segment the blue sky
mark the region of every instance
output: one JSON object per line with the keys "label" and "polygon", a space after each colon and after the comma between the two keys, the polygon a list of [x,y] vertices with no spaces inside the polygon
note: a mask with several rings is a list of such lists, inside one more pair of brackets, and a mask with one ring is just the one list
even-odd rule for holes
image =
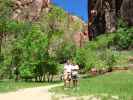
{"label": "blue sky", "polygon": [[87,22],[88,18],[87,9],[87,1],[89,0],[52,0],[53,3],[62,8],[69,13],[80,17],[85,21]]}

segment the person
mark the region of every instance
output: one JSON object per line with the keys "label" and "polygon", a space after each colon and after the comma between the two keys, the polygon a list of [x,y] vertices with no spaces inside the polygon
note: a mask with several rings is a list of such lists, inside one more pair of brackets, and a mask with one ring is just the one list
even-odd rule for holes
{"label": "person", "polygon": [[73,86],[76,87],[78,86],[78,82],[79,74],[79,66],[77,64],[73,64],[72,69],[72,74]]}
{"label": "person", "polygon": [[68,87],[70,87],[71,76],[72,64],[71,66],[69,59],[65,65],[64,63],[64,87],[67,87],[67,81],[68,83]]}

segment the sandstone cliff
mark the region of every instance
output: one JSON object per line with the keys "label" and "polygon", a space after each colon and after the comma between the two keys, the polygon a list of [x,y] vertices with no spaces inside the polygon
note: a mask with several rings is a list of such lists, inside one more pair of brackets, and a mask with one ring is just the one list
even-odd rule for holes
{"label": "sandstone cliff", "polygon": [[18,20],[27,20],[31,21],[36,20],[39,18],[41,11],[42,13],[43,8],[45,8],[45,10],[49,10],[50,8],[49,9],[50,0],[13,0],[14,5],[13,8],[13,13],[12,18]]}

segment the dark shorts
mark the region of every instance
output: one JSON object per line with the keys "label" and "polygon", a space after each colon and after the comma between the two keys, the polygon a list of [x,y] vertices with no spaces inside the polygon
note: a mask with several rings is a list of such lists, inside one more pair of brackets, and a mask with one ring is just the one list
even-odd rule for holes
{"label": "dark shorts", "polygon": [[68,81],[71,81],[71,73],[68,73],[68,77],[67,75]]}
{"label": "dark shorts", "polygon": [[78,80],[78,75],[72,75],[72,80]]}

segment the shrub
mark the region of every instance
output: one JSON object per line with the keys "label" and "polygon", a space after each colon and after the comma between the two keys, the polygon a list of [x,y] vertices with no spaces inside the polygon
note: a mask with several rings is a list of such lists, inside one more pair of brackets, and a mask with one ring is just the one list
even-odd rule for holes
{"label": "shrub", "polygon": [[112,34],[107,34],[109,33],[105,34],[99,36],[94,39],[94,41],[90,41],[87,43],[85,48],[89,48],[94,50],[99,49],[97,50],[101,49],[110,48],[112,41],[114,37],[114,36],[113,32]]}
{"label": "shrub", "polygon": [[56,51],[56,55],[57,61],[61,62],[59,63],[64,63],[65,61],[69,59],[73,59],[75,55],[76,51],[76,47],[75,46],[72,42],[68,42],[64,41],[61,45]]}
{"label": "shrub", "polygon": [[[94,41],[92,44],[88,46],[88,45],[84,48],[79,48],[76,53],[75,60],[77,64],[78,64],[86,71],[90,70],[91,68],[95,68],[101,70],[99,69],[105,68],[109,68],[107,69],[111,68],[116,64],[117,56],[118,55],[117,52],[114,51],[110,49],[104,48],[99,49],[95,48],[94,47],[96,43]],[[94,42],[94,46],[93,44]]]}
{"label": "shrub", "polygon": [[81,66],[80,67],[87,71],[94,67],[95,67],[97,60],[98,62],[97,51],[95,50],[93,50],[89,48],[79,48],[76,53],[76,54],[75,58],[74,58],[77,64]]}
{"label": "shrub", "polygon": [[113,51],[109,49],[105,49],[104,51],[101,51],[99,57],[102,62],[104,62],[104,66],[101,67],[104,67],[105,69],[105,67],[111,70],[114,65],[116,64],[118,56],[117,52]]}
{"label": "shrub", "polygon": [[118,27],[118,29],[116,33],[115,34],[114,39],[113,37],[113,42],[112,42],[114,46],[118,49],[120,49],[120,50],[133,48],[133,27],[129,27],[125,24],[124,24],[122,20],[119,20]]}
{"label": "shrub", "polygon": [[27,79],[35,77],[34,72],[35,66],[33,65],[28,64],[25,64],[21,65],[20,69],[19,67],[20,73],[21,78]]}

